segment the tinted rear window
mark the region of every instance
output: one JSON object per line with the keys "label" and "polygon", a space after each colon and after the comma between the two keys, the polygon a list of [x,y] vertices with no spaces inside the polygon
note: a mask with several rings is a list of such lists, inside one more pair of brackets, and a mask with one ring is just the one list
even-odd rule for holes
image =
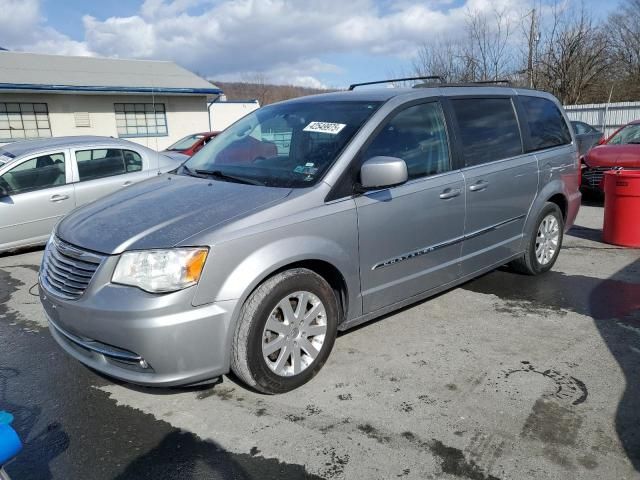
{"label": "tinted rear window", "polygon": [[571,143],[571,136],[567,125],[558,107],[551,101],[547,99],[538,97],[523,96],[519,98],[524,109],[527,119],[531,140],[530,150],[532,151],[544,149]]}
{"label": "tinted rear window", "polygon": [[467,98],[451,100],[460,131],[461,141],[465,166],[477,165],[518,155],[522,153],[522,143],[518,123],[512,103],[509,98]]}

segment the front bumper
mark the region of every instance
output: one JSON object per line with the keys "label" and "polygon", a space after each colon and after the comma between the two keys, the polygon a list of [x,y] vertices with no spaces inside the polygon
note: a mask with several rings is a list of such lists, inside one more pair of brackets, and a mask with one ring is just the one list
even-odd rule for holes
{"label": "front bumper", "polygon": [[109,376],[128,382],[150,386],[173,386],[193,384],[212,379],[228,372],[230,353],[230,327],[236,301],[218,302],[197,307],[191,306],[194,287],[178,292],[161,295],[153,295],[134,288],[110,284],[104,270],[111,271],[108,265],[103,264],[82,296],[76,300],[67,300],[57,297],[40,284],[40,298],[50,325],[52,336],[67,353],[86,365]]}

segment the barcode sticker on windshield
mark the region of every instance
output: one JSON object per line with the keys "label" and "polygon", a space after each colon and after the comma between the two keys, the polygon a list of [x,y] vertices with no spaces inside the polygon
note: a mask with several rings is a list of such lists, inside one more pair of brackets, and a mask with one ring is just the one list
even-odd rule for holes
{"label": "barcode sticker on windshield", "polygon": [[336,135],[347,125],[345,124],[325,122],[311,122],[303,130],[309,132],[325,133]]}

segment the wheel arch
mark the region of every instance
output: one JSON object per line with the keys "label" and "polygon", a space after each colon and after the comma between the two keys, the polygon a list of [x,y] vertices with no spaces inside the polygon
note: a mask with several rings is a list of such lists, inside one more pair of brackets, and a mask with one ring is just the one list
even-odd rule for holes
{"label": "wheel arch", "polygon": [[[284,271],[299,268],[307,269],[317,274],[327,281],[333,290],[337,301],[340,314],[338,321],[338,326],[346,319],[349,303],[349,288],[342,272],[333,264],[325,260],[315,259],[312,258],[293,262],[282,266],[260,280],[254,288],[254,290],[261,284],[270,278]],[[247,297],[252,293],[250,292]]]}
{"label": "wheel arch", "polygon": [[339,324],[346,319],[360,314],[361,306],[358,302],[360,285],[358,265],[348,247],[325,237],[301,235],[279,239],[255,249],[240,262],[234,265],[233,270],[224,275],[224,279],[210,301],[234,300],[235,304],[228,327],[229,343],[244,304],[251,294],[265,281],[280,272],[294,268],[306,268],[323,277],[337,293],[338,306],[340,310]]}
{"label": "wheel arch", "polygon": [[536,227],[535,223],[538,216],[545,204],[549,202],[558,205],[562,213],[564,222],[566,222],[569,208],[569,201],[564,191],[563,183],[559,180],[555,180],[546,184],[536,197],[529,211],[523,232],[523,236],[521,246],[523,251],[533,231]]}
{"label": "wheel arch", "polygon": [[556,193],[548,198],[545,203],[548,202],[556,204],[560,209],[562,213],[564,222],[566,222],[568,209],[568,201],[566,197],[563,193]]}

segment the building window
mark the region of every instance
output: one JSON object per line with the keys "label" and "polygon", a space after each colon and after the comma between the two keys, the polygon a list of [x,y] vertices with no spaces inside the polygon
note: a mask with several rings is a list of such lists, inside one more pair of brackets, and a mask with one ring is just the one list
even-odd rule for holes
{"label": "building window", "polygon": [[43,137],[51,137],[51,130],[47,105],[46,103],[8,103],[0,102],[0,141],[10,141],[16,139],[34,138]]}
{"label": "building window", "polygon": [[116,103],[115,108],[116,124],[119,137],[135,137],[166,136],[168,133],[167,128],[165,104],[137,103]]}

